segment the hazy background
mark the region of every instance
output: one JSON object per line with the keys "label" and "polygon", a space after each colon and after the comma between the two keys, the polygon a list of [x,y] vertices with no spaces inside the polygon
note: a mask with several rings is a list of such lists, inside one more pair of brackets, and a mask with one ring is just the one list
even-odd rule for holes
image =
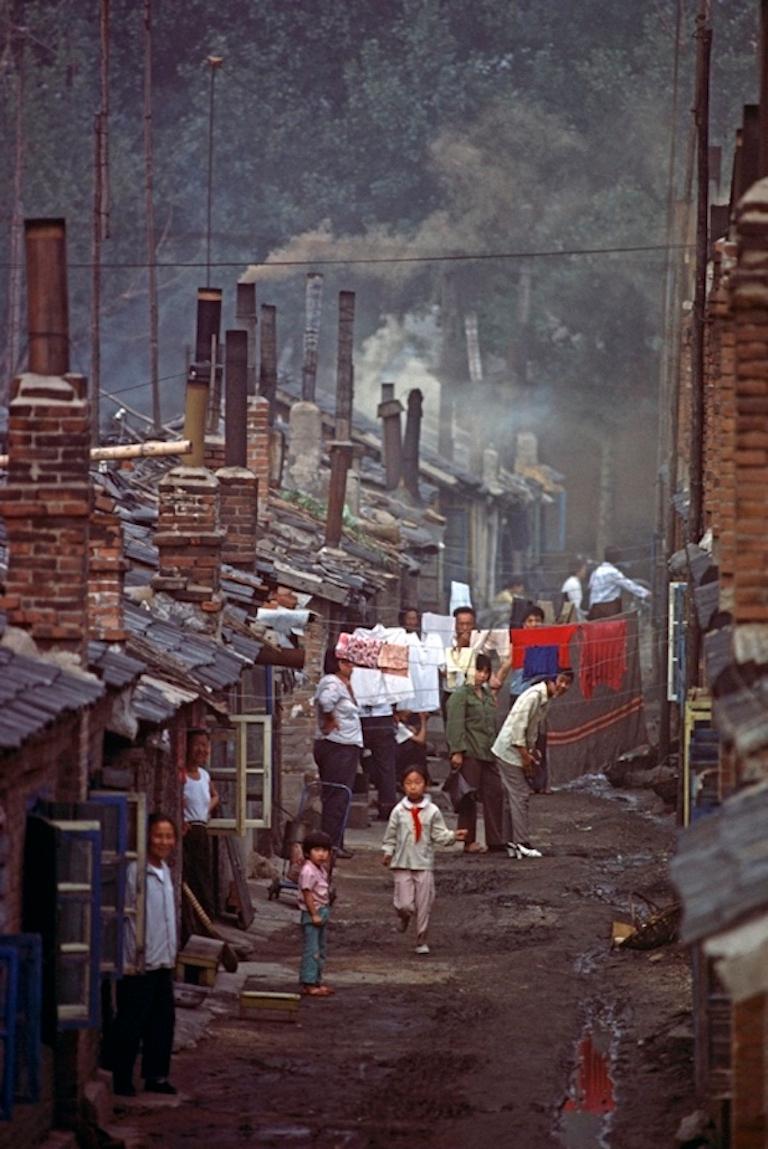
{"label": "hazy background", "polygon": [[[154,127],[160,303],[160,368],[164,419],[182,411],[185,353],[194,336],[195,290],[205,283],[206,203],[211,52],[224,57],[215,81],[212,283],[225,289],[225,326],[233,326],[235,283],[246,271],[257,279],[259,302],[277,303],[281,370],[300,375],[304,276],[312,268],[325,273],[324,325],[320,337],[320,389],[334,388],[337,291],[357,291],[356,384],[359,405],[373,415],[382,379],[425,390],[425,434],[435,441],[438,380],[447,373],[466,396],[465,409],[484,410],[483,436],[509,461],[515,431],[537,431],[543,460],[565,472],[569,494],[568,549],[590,551],[594,543],[596,486],[601,443],[615,446],[615,535],[640,565],[651,545],[657,429],[656,399],[664,258],[662,251],[552,257],[527,253],[659,245],[665,242],[675,4],[670,0],[424,0],[153,0]],[[24,155],[22,207],[25,216],[64,215],[69,235],[73,369],[89,373],[90,271],[94,115],[98,107],[98,3],[92,0],[4,0],[0,48],[0,178],[3,212],[0,316],[6,314],[15,128],[21,66]],[[102,387],[140,409],[149,410],[143,139],[143,5],[136,0],[112,0],[110,82],[111,236],[105,243]],[[712,143],[723,145],[725,181],[742,104],[757,99],[755,0],[714,0]],[[675,186],[681,190],[692,99],[694,11],[687,12],[682,47]],[[477,313],[485,383],[480,405],[469,389],[462,325],[467,312]],[[321,266],[317,261],[463,253],[504,255],[483,261]],[[306,265],[263,269],[280,260],[307,260]],[[106,425],[116,405],[103,400],[101,421]]]}

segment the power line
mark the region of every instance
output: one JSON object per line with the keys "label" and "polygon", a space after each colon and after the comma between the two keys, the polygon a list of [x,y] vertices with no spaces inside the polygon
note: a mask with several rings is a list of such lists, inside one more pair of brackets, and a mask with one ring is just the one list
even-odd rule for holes
{"label": "power line", "polygon": [[[442,254],[436,255],[347,257],[343,258],[281,259],[270,260],[268,264],[247,256],[238,260],[212,261],[209,266],[221,268],[238,268],[248,265],[266,269],[294,267],[380,265],[415,264],[543,259],[621,254],[666,253],[670,251],[693,250],[693,244],[647,244],[646,245],[540,250]],[[209,265],[203,260],[189,261],[158,261],[154,266],[164,269],[205,268]],[[142,261],[130,262],[102,262],[101,268],[115,270],[146,270],[150,265]],[[93,265],[88,261],[68,261],[69,269],[90,269]],[[10,268],[16,265],[4,261],[0,266]]]}

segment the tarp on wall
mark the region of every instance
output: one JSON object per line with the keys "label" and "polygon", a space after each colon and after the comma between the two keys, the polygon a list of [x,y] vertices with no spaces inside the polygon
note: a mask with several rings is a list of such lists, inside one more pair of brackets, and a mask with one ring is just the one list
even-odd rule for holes
{"label": "tarp on wall", "polygon": [[[580,624],[571,638],[569,646],[570,662],[575,675],[574,683],[566,695],[553,701],[549,709],[547,749],[550,785],[561,785],[587,773],[598,773],[624,753],[647,741],[639,657],[639,632],[636,614],[615,616],[625,624],[625,640],[622,644],[624,659],[623,665],[617,661],[606,676],[613,679],[613,686],[600,682],[593,686],[594,676],[585,673],[586,631],[602,625],[598,622]],[[621,678],[615,674],[618,666]],[[590,696],[585,698],[584,687]]]}

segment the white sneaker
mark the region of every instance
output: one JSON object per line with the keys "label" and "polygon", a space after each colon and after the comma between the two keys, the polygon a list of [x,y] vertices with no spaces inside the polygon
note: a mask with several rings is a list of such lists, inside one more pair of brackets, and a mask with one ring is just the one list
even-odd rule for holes
{"label": "white sneaker", "polygon": [[427,955],[430,953],[430,949],[429,945],[425,943],[422,943],[415,947],[415,953],[419,955]]}

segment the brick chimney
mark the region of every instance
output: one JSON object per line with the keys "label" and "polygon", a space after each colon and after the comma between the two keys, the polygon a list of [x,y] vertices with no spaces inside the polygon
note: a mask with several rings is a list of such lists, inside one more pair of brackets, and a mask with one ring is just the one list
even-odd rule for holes
{"label": "brick chimney", "polygon": [[90,526],[88,577],[88,609],[89,637],[106,642],[123,642],[126,638],[123,615],[123,597],[124,573],[128,565],[124,557],[122,521],[117,513],[115,500],[101,491],[96,492]]}
{"label": "brick chimney", "polygon": [[9,554],[6,592],[3,601],[10,625],[21,627],[31,635],[41,649],[59,648],[74,652],[84,664],[87,635],[87,587],[91,494],[89,482],[90,419],[84,378],[73,376],[61,377],[26,374],[14,381],[9,409],[8,480],[0,501],[0,509],[6,524]]}
{"label": "brick chimney", "polygon": [[167,472],[158,484],[159,506],[158,526],[153,539],[159,550],[159,573],[151,582],[156,591],[166,591],[179,601],[198,603],[205,612],[216,613],[221,605],[219,595],[221,551],[224,536],[220,528],[219,509],[219,482],[207,468],[179,466]]}
{"label": "brick chimney", "polygon": [[270,405],[269,400],[260,396],[248,396],[247,405],[247,422],[246,467],[255,475],[258,486],[258,520],[260,525],[265,526],[267,522],[269,482],[270,476],[270,428],[269,423]]}
{"label": "brick chimney", "polygon": [[91,427],[86,382],[82,376],[68,375],[69,351],[65,224],[63,220],[31,220],[24,223],[27,272],[27,312],[30,372],[13,381],[9,407],[8,480],[0,502],[0,511],[5,519],[9,554],[4,606],[10,625],[25,629],[42,649],[62,649],[75,654],[84,665],[87,637],[87,581],[91,495],[89,476]]}

